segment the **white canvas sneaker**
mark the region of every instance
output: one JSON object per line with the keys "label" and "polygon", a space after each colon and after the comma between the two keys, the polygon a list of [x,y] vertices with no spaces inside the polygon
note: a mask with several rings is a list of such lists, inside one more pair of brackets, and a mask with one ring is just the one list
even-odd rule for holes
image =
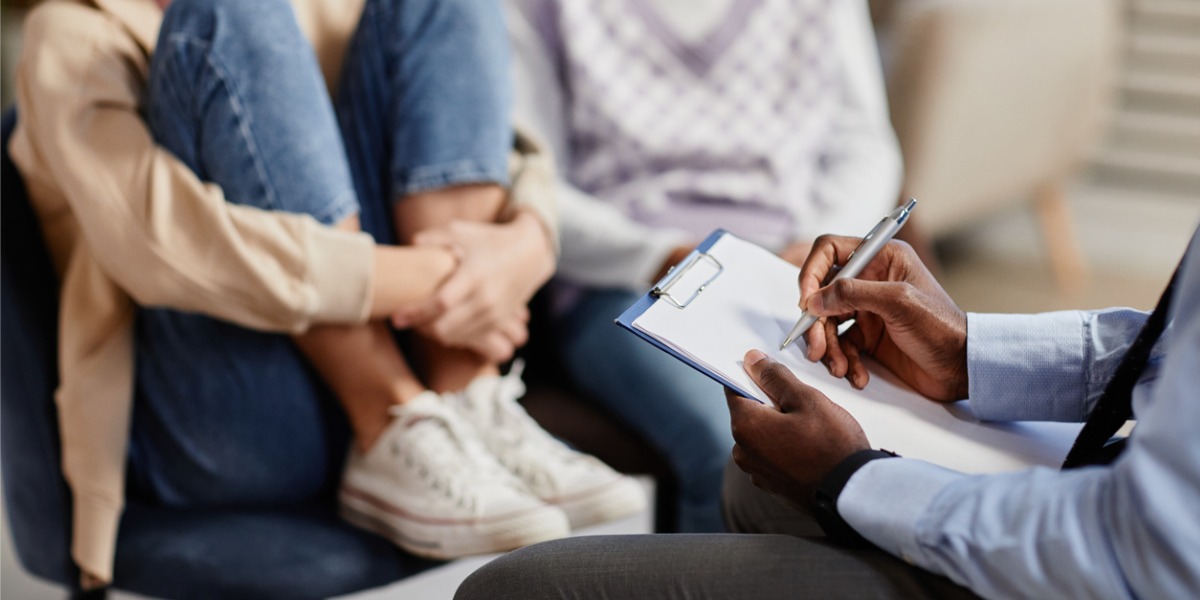
{"label": "white canvas sneaker", "polygon": [[488,449],[542,501],[560,508],[566,513],[572,528],[580,528],[626,516],[644,509],[646,505],[645,492],[635,480],[618,473],[594,457],[574,451],[542,429],[516,401],[526,392],[520,376],[524,364],[516,360],[509,375],[477,378],[464,391],[446,395],[449,402],[466,416]]}
{"label": "white canvas sneaker", "polygon": [[410,553],[434,559],[450,559],[469,555],[504,551],[568,535],[570,526],[564,512],[537,499],[483,447],[474,430],[436,394],[428,391],[392,411],[394,419],[367,454],[351,449],[339,495],[342,516],[352,523],[385,536]]}

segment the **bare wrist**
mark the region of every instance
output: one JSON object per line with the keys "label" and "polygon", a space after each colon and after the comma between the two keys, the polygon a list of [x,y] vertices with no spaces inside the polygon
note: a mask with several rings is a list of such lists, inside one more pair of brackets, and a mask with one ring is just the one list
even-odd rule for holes
{"label": "bare wrist", "polygon": [[430,298],[446,278],[450,276],[458,266],[458,257],[451,249],[437,246],[419,247],[377,246],[374,276],[375,281],[371,314],[375,318],[388,316],[400,309]]}

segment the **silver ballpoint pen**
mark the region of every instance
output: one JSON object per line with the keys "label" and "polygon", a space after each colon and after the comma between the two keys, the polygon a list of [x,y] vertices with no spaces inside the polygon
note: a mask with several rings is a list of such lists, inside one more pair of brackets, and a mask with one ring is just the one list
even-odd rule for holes
{"label": "silver ballpoint pen", "polygon": [[[894,236],[904,224],[917,203],[916,199],[910,198],[905,205],[897,208],[881,220],[863,239],[848,258],[846,263],[829,283],[841,279],[857,277],[865,267]],[[803,310],[800,318],[792,328],[781,345],[780,350],[784,349],[802,335],[819,319]]]}

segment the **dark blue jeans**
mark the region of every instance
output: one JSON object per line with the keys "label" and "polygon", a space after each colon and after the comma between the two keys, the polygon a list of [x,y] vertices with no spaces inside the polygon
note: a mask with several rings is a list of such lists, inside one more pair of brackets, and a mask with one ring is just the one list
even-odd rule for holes
{"label": "dark blue jeans", "polygon": [[612,320],[636,301],[641,295],[621,290],[591,289],[559,321],[559,347],[566,367],[576,382],[591,391],[595,400],[649,440],[667,458],[679,488],[677,531],[684,533],[723,532],[720,511],[721,475],[733,447],[728,410],[721,386],[695,370],[613,324]]}
{"label": "dark blue jeans", "polygon": [[[363,228],[382,244],[394,242],[392,204],[409,193],[467,183],[506,183],[511,134],[506,36],[498,4],[493,0],[368,0],[345,60],[335,106],[330,100],[311,46],[302,35],[287,0],[175,0],[167,10],[151,67],[144,115],[156,140],[206,180],[220,185],[229,202],[309,215],[329,225],[358,213]],[[142,309],[136,329],[136,395],[130,447],[130,484],[135,492],[171,507],[301,503],[327,492],[336,480],[350,435],[343,413],[287,336],[250,330],[201,315],[162,309]]]}

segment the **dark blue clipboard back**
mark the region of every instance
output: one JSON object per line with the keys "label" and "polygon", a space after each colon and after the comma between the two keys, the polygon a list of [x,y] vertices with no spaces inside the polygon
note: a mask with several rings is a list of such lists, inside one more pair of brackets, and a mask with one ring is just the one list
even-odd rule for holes
{"label": "dark blue clipboard back", "polygon": [[[754,394],[749,393],[738,386],[685,356],[646,333],[634,327],[633,322],[661,299],[648,292],[622,313],[614,322],[644,340],[686,364],[704,375],[744,397],[755,398]],[[678,264],[686,264],[694,255],[708,252],[724,235],[733,235],[722,229],[718,229],[713,232],[686,257]]]}

